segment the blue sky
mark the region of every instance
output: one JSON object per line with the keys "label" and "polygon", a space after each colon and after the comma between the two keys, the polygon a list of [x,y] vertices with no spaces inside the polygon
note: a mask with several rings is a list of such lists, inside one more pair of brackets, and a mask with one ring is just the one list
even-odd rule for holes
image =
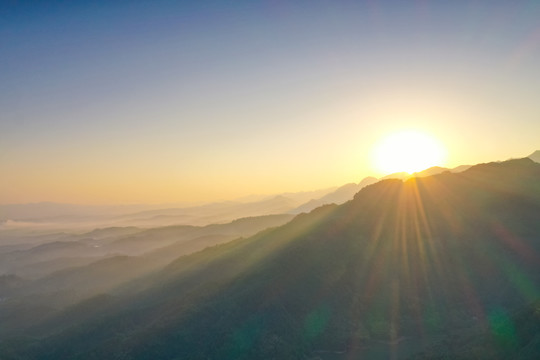
{"label": "blue sky", "polygon": [[539,147],[540,111],[537,104],[540,87],[540,1],[507,2],[353,1],[243,1],[236,2],[138,1],[51,2],[13,1],[0,5],[0,165],[4,176],[2,202],[58,201],[67,202],[147,202],[228,198],[254,193],[307,190],[361,180],[366,175],[376,175],[368,154],[376,143],[387,134],[403,128],[425,129],[448,147],[448,166],[524,156]]}

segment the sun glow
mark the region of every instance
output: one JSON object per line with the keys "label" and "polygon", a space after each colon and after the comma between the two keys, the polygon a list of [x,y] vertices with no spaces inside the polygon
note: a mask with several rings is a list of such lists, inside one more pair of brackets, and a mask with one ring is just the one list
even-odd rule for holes
{"label": "sun glow", "polygon": [[373,159],[374,163],[378,170],[386,174],[398,172],[404,172],[411,173],[423,170],[433,166],[442,166],[446,156],[446,152],[443,145],[436,139],[427,133],[414,130],[408,130],[395,133],[382,140],[374,149]]}

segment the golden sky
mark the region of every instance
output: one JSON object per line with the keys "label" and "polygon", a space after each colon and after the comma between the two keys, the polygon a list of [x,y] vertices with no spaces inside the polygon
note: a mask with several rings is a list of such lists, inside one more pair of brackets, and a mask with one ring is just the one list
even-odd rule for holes
{"label": "golden sky", "polygon": [[537,103],[540,92],[540,5],[536,2],[449,5],[381,2],[374,6],[336,2],[306,6],[241,4],[216,8],[157,2],[150,7],[134,1],[130,6],[107,4],[88,9],[81,5],[66,8],[13,6],[0,21],[0,28],[9,38],[0,45],[0,52],[6,55],[0,75],[0,204],[48,201],[75,203],[149,203],[230,199],[247,195],[312,190],[360,181],[363,177],[384,175],[371,158],[377,144],[392,133],[413,129],[431,134],[447,149],[446,167],[527,156],[540,147],[540,110]]}

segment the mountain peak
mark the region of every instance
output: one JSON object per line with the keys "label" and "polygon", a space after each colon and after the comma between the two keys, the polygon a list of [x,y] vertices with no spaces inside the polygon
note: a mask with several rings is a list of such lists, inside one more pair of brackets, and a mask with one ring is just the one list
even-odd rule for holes
{"label": "mountain peak", "polygon": [[540,163],[540,150],[536,150],[527,157],[535,162]]}

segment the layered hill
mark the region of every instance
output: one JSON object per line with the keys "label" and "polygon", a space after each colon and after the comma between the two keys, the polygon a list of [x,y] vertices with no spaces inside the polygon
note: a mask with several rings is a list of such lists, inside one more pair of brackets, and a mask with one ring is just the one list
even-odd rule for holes
{"label": "layered hill", "polygon": [[[134,282],[111,295],[97,296],[32,326],[1,344],[0,357],[4,359],[298,359],[402,359],[429,354],[429,358],[446,358],[434,346],[443,340],[459,336],[472,328],[495,337],[504,325],[514,329],[515,345],[505,350],[504,358],[525,359],[526,349],[537,349],[537,317],[522,330],[513,313],[532,304],[540,297],[540,165],[528,158],[474,166],[461,173],[446,173],[407,180],[387,180],[365,187],[350,201],[342,205],[328,205],[298,216],[286,225],[177,259],[162,271]],[[497,358],[499,342],[487,341],[476,358]]]}
{"label": "layered hill", "polygon": [[342,204],[352,199],[356,193],[366,186],[370,185],[378,181],[375,177],[367,177],[358,183],[352,183],[346,184],[338,188],[334,191],[320,198],[316,199],[312,199],[293,210],[289,211],[289,213],[298,214],[304,212],[309,212],[320,206],[330,204]]}

